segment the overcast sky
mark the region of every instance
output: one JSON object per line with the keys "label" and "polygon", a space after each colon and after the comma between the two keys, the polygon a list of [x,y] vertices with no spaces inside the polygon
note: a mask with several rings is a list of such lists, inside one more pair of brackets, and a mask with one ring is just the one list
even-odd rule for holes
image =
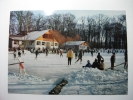
{"label": "overcast sky", "polygon": [[126,14],[125,11],[118,11],[104,10],[61,10],[63,11],[59,10],[54,12],[55,13],[70,13],[74,14],[77,18],[84,16],[87,17],[88,16],[92,16],[100,14],[102,14],[106,15],[110,17],[117,16],[122,14]]}
{"label": "overcast sky", "polygon": [[103,14],[108,16],[109,17],[118,16],[123,14],[126,15],[126,12],[125,11],[113,10],[54,10],[56,11],[52,10],[42,10],[40,11],[35,11],[36,14],[41,13],[39,14],[43,14],[47,16],[51,15],[55,13],[61,14],[66,13],[70,13],[74,15],[75,15],[76,18],[79,18],[83,16],[87,17],[90,16],[92,17],[99,14]]}

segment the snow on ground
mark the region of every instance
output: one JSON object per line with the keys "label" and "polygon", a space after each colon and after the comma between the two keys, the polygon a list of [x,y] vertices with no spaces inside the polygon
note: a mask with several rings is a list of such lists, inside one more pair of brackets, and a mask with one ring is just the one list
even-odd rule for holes
{"label": "snow on ground", "polygon": [[[68,80],[68,84],[64,87],[63,88],[60,94],[61,95],[92,95],[111,94],[116,95],[123,94],[127,94],[128,88],[127,89],[128,79],[128,72],[125,71],[122,65],[116,68],[118,70],[112,71],[113,70],[101,71],[97,69],[85,68],[83,70],[82,65],[83,67],[86,63],[89,59],[91,63],[93,62],[97,55],[95,52],[93,57],[89,54],[91,53],[86,53],[84,54],[82,63],[80,65],[80,62],[75,63],[76,59],[74,58],[73,58],[71,67],[67,65],[67,60],[66,53],[63,54],[63,57],[58,56],[60,55],[54,54],[49,54],[47,57],[44,53],[39,54],[37,59],[35,59],[35,54],[31,53],[28,51],[26,51],[26,54],[21,57],[22,61],[24,61],[24,63],[26,70],[27,74],[25,75],[19,74],[19,68],[18,64],[9,66],[8,69],[8,89],[9,93],[30,94],[43,94],[47,95],[49,91],[55,87],[57,83],[58,83],[64,78]],[[110,59],[111,53],[109,54],[105,53],[101,53],[105,60],[105,68],[111,67],[110,66]],[[117,53],[116,56],[116,65],[121,63],[124,62],[124,54],[122,53]],[[13,58],[13,56],[12,52],[9,52],[9,57],[8,62],[9,64],[13,63],[18,62],[18,60]]]}
{"label": "snow on ground", "polygon": [[86,68],[84,69],[83,69],[75,73],[75,72],[70,75],[68,75],[67,79],[69,83],[69,84],[66,85],[62,90],[61,95],[72,95],[76,94],[83,95],[114,95],[123,94],[127,94],[127,80],[128,82],[127,76],[127,72],[125,71],[119,70],[121,71],[116,70],[118,71],[111,71],[113,70],[107,71],[101,71],[97,69],[90,68]]}

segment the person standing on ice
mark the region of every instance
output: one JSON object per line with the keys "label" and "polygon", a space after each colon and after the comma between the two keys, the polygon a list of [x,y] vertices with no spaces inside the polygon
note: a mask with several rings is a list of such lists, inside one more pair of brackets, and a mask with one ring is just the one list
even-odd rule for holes
{"label": "person standing on ice", "polygon": [[14,59],[15,61],[16,55],[16,51],[13,52]]}
{"label": "person standing on ice", "polygon": [[75,52],[75,59],[77,59],[78,53],[76,49]]}
{"label": "person standing on ice", "polygon": [[80,64],[82,62],[82,58],[83,54],[82,55],[82,50],[80,50],[77,61],[75,63],[79,61],[80,59]]}
{"label": "person standing on ice", "polygon": [[63,50],[61,49],[59,50],[60,54],[60,57],[63,57]]}
{"label": "person standing on ice", "polygon": [[93,58],[93,50],[91,50],[91,55]]}
{"label": "person standing on ice", "polygon": [[71,65],[71,62],[74,54],[73,53],[72,49],[70,48],[67,53],[68,63],[68,65]]}
{"label": "person standing on ice", "polygon": [[99,52],[97,56],[98,61],[99,65],[102,59],[103,61],[104,59],[100,54]]}
{"label": "person standing on ice", "polygon": [[19,73],[22,74],[22,73],[26,74],[25,68],[23,64],[25,62],[21,62],[23,61],[19,58],[18,57],[19,65]]}
{"label": "person standing on ice", "polygon": [[111,63],[111,70],[115,70],[114,69],[115,57],[115,53],[113,53],[110,59]]}
{"label": "person standing on ice", "polygon": [[22,54],[24,55],[24,47],[22,50]]}
{"label": "person standing on ice", "polygon": [[127,56],[127,49],[124,54],[124,58],[125,62],[124,65],[124,69],[127,69],[128,65],[127,64],[128,57]]}
{"label": "person standing on ice", "polygon": [[35,52],[36,58],[35,56],[36,60],[39,53],[39,52],[38,48]]}
{"label": "person standing on ice", "polygon": [[21,57],[21,52],[22,51],[18,50],[18,57]]}
{"label": "person standing on ice", "polygon": [[48,51],[49,53],[48,48],[45,49],[46,55],[47,57],[48,55]]}

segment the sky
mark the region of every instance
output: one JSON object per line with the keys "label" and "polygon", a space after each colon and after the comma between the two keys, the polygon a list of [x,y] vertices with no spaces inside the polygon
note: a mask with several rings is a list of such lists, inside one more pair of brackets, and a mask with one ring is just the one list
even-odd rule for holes
{"label": "sky", "polygon": [[43,14],[47,16],[51,15],[55,13],[60,14],[66,13],[70,13],[76,16],[76,18],[79,18],[83,16],[86,17],[91,16],[92,17],[99,14],[103,14],[109,16],[107,17],[111,17],[118,16],[124,14],[126,15],[126,12],[125,11],[113,10],[39,10],[41,11],[36,11],[36,13],[38,13]]}
{"label": "sky", "polygon": [[104,10],[105,11],[101,10],[63,10],[65,11],[61,10],[63,11],[55,11],[55,13],[69,13],[69,12],[73,14],[78,18],[79,17],[86,16],[84,17],[97,15],[99,14],[103,14],[106,15],[110,17],[119,15],[124,14],[125,14],[125,11],[118,11]]}
{"label": "sky", "polygon": [[78,21],[78,23],[81,23],[81,17],[83,17],[87,18],[89,15],[89,17],[93,17],[97,15],[102,14],[109,17],[117,17],[121,15],[126,15],[126,12],[123,10],[119,11],[121,10],[54,10],[48,9],[50,10],[42,10],[34,11],[34,13],[38,15],[39,14],[47,16],[49,16],[56,13],[57,14],[63,14],[70,13],[74,15],[75,15],[75,16]]}

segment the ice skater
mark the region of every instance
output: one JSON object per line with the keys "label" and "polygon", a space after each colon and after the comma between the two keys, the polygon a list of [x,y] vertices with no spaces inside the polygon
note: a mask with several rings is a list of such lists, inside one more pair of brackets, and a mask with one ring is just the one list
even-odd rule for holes
{"label": "ice skater", "polygon": [[21,57],[21,52],[22,51],[18,50],[18,57]]}
{"label": "ice skater", "polygon": [[24,47],[22,50],[22,54],[24,55],[25,54]]}
{"label": "ice skater", "polygon": [[93,58],[93,50],[91,50],[91,55]]}
{"label": "ice skater", "polygon": [[19,65],[19,73],[22,74],[26,74],[25,67],[23,63],[25,62],[21,62],[23,61],[19,58],[18,57]]}
{"label": "ice skater", "polygon": [[80,50],[77,61],[74,63],[77,63],[80,59],[80,64],[82,62],[82,58],[83,54],[82,56],[82,50]]}
{"label": "ice skater", "polygon": [[59,52],[60,52],[60,57],[63,57],[63,50],[61,48]]}
{"label": "ice skater", "polygon": [[124,54],[124,59],[125,61],[124,65],[124,69],[126,69],[127,71],[128,66],[127,60],[128,61],[127,49]]}
{"label": "ice skater", "polygon": [[115,53],[113,53],[110,59],[111,63],[111,70],[115,70],[114,69],[115,57]]}
{"label": "ice skater", "polygon": [[76,49],[75,54],[75,59],[77,59],[78,53]]}
{"label": "ice skater", "polygon": [[37,59],[39,52],[38,48],[35,52],[35,57],[36,55],[35,59]]}
{"label": "ice skater", "polygon": [[49,52],[48,49],[48,48],[45,49],[46,55],[47,57]]}
{"label": "ice skater", "polygon": [[70,48],[67,53],[68,63],[68,65],[71,65],[71,63],[73,56],[73,50]]}
{"label": "ice skater", "polygon": [[13,52],[14,60],[16,59],[16,51]]}

